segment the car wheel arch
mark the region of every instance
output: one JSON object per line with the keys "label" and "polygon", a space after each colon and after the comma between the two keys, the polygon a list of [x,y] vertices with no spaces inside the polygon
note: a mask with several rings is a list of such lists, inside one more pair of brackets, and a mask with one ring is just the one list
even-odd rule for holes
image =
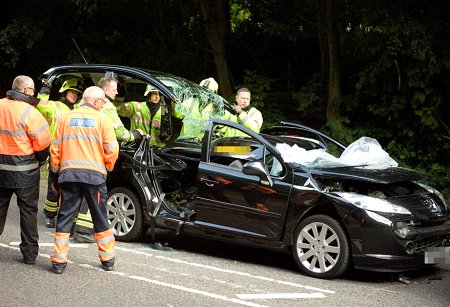
{"label": "car wheel arch", "polygon": [[287,242],[289,246],[293,246],[294,242],[294,234],[299,224],[304,220],[311,216],[320,214],[329,216],[337,220],[342,222],[342,218],[336,209],[332,204],[332,203],[326,200],[321,200],[314,205],[309,207],[307,210],[302,211],[300,215],[295,218],[296,222],[291,225],[293,225],[291,229],[287,229],[286,233],[290,236],[284,241]]}

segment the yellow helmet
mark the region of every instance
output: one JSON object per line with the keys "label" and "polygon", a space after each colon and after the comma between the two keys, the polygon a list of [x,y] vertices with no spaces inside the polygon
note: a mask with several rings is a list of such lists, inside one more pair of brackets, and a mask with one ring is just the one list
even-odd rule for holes
{"label": "yellow helmet", "polygon": [[79,80],[74,79],[70,79],[65,81],[59,90],[60,93],[63,93],[68,90],[72,90],[82,93],[82,86],[80,82],[77,81]]}
{"label": "yellow helmet", "polygon": [[218,91],[218,87],[219,87],[217,82],[216,82],[214,78],[210,77],[210,78],[205,79],[200,82],[199,85],[215,93],[219,92]]}
{"label": "yellow helmet", "polygon": [[147,96],[149,93],[154,92],[158,92],[159,94],[159,90],[150,85],[147,85],[146,90],[144,94],[144,96]]}

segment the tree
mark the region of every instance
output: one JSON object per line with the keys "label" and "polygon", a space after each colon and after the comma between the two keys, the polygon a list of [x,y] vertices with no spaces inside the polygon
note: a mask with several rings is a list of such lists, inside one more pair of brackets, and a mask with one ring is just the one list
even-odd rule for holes
{"label": "tree", "polygon": [[226,54],[226,36],[230,28],[229,9],[228,0],[201,0],[200,2],[201,14],[203,23],[203,27],[210,47],[217,73],[220,93],[225,97],[228,97],[232,95],[233,91],[230,78]]}
{"label": "tree", "polygon": [[324,0],[325,16],[325,27],[319,25],[319,29],[326,28],[327,45],[327,49],[323,51],[328,51],[328,100],[326,112],[326,116],[328,124],[331,128],[332,134],[340,139],[345,139],[345,128],[342,122],[340,113],[341,95],[341,80],[340,57],[341,56],[338,39],[338,30],[340,27],[338,23],[339,13],[337,9],[339,2],[335,0]]}

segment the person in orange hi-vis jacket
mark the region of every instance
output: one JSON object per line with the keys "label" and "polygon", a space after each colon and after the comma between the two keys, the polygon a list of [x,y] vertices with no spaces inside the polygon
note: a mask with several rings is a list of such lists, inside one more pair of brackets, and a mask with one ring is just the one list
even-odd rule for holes
{"label": "person in orange hi-vis jacket", "polygon": [[20,212],[20,221],[21,239],[20,248],[25,264],[35,264],[35,260],[38,254],[39,247],[38,243],[39,237],[37,225],[37,218],[39,194],[40,170],[40,165],[44,164],[48,156],[48,148],[50,144],[50,135],[47,120],[34,108],[40,100],[34,96],[34,82],[30,77],[21,75],[15,78],[12,84],[12,90],[7,92],[7,97],[0,100],[0,223],[0,236],[3,232],[10,200],[14,193],[17,198],[17,202]]}
{"label": "person in orange hi-vis jacket", "polygon": [[84,90],[82,103],[80,107],[69,112],[61,118],[57,125],[50,151],[50,170],[54,179],[53,187],[60,192],[60,207],[57,215],[54,248],[54,252],[50,258],[52,263],[53,273],[62,274],[68,264],[67,256],[69,249],[69,239],[71,226],[84,197],[88,204],[94,226],[94,236],[97,241],[99,258],[105,272],[114,270],[115,256],[114,251],[115,239],[107,219],[106,206],[107,191],[106,182],[107,172],[112,170],[118,157],[119,147],[111,121],[103,114],[99,112],[105,102],[105,93],[100,87],[92,86]]}

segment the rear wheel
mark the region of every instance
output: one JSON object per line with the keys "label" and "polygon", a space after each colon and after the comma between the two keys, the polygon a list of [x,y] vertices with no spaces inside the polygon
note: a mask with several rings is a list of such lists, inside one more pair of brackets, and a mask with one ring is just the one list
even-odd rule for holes
{"label": "rear wheel", "polygon": [[349,241],[342,225],[334,219],[325,215],[315,215],[307,218],[299,224],[295,232],[293,251],[293,256],[299,268],[309,276],[328,279],[337,277],[342,274],[348,269],[350,262],[350,254],[351,256]]}
{"label": "rear wheel", "polygon": [[108,194],[107,205],[106,205],[108,220],[111,226],[113,233],[118,241],[133,241],[139,239],[143,234],[145,229],[144,228],[142,207],[137,197],[134,192],[127,188],[122,187],[118,187],[111,190]]}

